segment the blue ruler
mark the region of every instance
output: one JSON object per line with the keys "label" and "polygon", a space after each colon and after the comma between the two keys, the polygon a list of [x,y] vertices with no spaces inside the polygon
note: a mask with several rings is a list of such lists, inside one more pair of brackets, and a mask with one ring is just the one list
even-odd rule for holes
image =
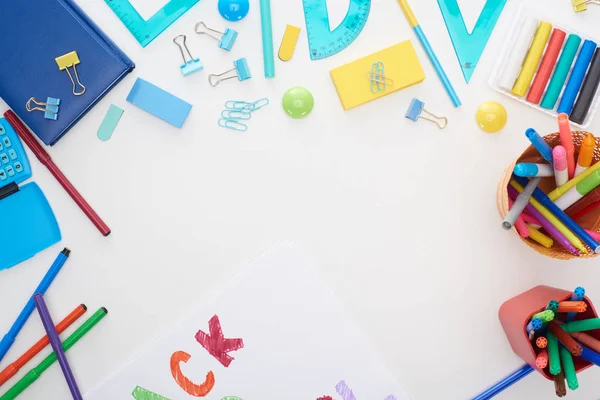
{"label": "blue ruler", "polygon": [[122,22],[141,45],[145,47],[157,37],[175,21],[196,4],[200,0],[172,0],[156,13],[147,21],[142,17],[132,5],[129,0],[104,0]]}
{"label": "blue ruler", "polygon": [[332,31],[330,25],[327,7],[326,0],[303,0],[304,9],[309,46],[310,56],[312,60],[322,59],[340,52],[350,45],[359,35],[366,23],[370,10],[371,4],[371,0],[351,0],[348,11],[344,19],[340,25]]}
{"label": "blue ruler", "polygon": [[450,36],[466,82],[468,83],[492,33],[495,26],[502,12],[507,0],[487,0],[484,7],[472,32],[469,33],[460,10],[457,0],[438,0],[439,5],[448,31]]}

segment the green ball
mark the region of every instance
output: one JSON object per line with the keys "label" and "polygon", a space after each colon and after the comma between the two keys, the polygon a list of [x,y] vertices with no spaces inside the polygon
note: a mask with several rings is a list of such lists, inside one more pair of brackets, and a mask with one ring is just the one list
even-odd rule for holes
{"label": "green ball", "polygon": [[310,114],[314,106],[314,97],[307,89],[300,87],[295,87],[288,90],[283,96],[282,105],[285,112],[293,118],[298,119],[303,118]]}

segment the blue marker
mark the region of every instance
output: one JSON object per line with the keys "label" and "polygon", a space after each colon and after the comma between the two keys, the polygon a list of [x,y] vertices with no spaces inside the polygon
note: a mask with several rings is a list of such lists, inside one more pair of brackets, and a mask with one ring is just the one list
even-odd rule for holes
{"label": "blue marker", "polygon": [[580,343],[581,346],[583,351],[580,357],[591,363],[596,364],[594,365],[600,366],[600,354],[599,354],[588,348]]}
{"label": "blue marker", "polygon": [[513,373],[485,391],[473,398],[472,400],[488,400],[492,398],[501,392],[514,384],[534,371],[532,367],[527,364],[518,370]]}
{"label": "blue marker", "polygon": [[[577,287],[574,291],[572,296],[571,297],[571,301],[582,301],[585,295],[585,289],[582,287]],[[565,320],[565,322],[569,322],[573,320],[577,313],[573,312],[569,313],[567,313]]]}
{"label": "blue marker", "polygon": [[[600,244],[580,226],[568,216],[565,212],[555,205],[545,193],[538,188],[536,188],[533,193],[533,197],[537,200],[544,206],[570,230],[595,252],[595,253],[600,254]],[[524,187],[528,184],[527,178],[515,177],[515,180]]]}
{"label": "blue marker", "polygon": [[579,92],[595,51],[597,47],[596,43],[590,40],[585,40],[582,46],[564,91],[557,110],[558,113],[563,113],[570,115],[574,104]]}
{"label": "blue marker", "polygon": [[[19,315],[7,334],[4,336],[0,342],[0,362],[11,347],[20,331],[35,308],[35,304],[32,295]],[[58,273],[64,265],[70,254],[70,250],[65,247],[58,256],[36,289],[33,294],[39,293],[44,294],[55,278]]]}
{"label": "blue marker", "polygon": [[544,140],[534,128],[530,128],[526,130],[526,136],[541,155],[542,157],[552,165],[553,163],[552,148]]}
{"label": "blue marker", "polygon": [[542,326],[543,324],[541,319],[537,318],[533,318],[528,324],[526,327],[526,331],[528,335],[533,331],[533,332],[537,331],[542,328]]}
{"label": "blue marker", "polygon": [[552,166],[547,164],[525,163],[517,163],[514,169],[514,174],[520,177],[554,177],[554,171]]}

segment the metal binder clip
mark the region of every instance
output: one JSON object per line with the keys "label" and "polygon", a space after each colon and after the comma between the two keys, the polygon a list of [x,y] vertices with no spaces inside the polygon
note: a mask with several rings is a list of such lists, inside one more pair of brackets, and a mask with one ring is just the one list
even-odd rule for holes
{"label": "metal binder clip", "polygon": [[[411,103],[404,117],[416,122],[419,118],[427,120],[436,124],[440,129],[444,129],[448,124],[448,119],[445,117],[440,117],[435,115],[424,109],[424,103],[418,99],[414,98]],[[424,112],[434,118],[434,119],[420,115]]]}
{"label": "metal binder clip", "polygon": [[[180,67],[184,76],[187,76],[195,72],[203,69],[203,66],[198,58],[194,59],[190,51],[187,46],[186,41],[187,40],[186,35],[177,35],[172,41],[179,47],[184,63]],[[179,38],[183,38],[183,42],[181,44],[177,41]],[[187,60],[186,53],[189,58],[189,61]]]}
{"label": "metal binder clip", "polygon": [[[230,70],[224,72],[220,74],[209,74],[209,82],[214,88],[221,82],[227,80],[232,79],[237,77],[239,81],[242,81],[251,78],[251,74],[246,58],[241,58],[241,59],[234,61],[234,68]],[[235,71],[236,75],[224,77],[224,76],[233,72]]]}
{"label": "metal binder clip", "polygon": [[575,12],[587,11],[586,10],[588,5],[600,5],[600,0],[572,0],[573,8]]}
{"label": "metal binder clip", "polygon": [[393,86],[393,80],[385,76],[384,64],[381,62],[376,62],[372,64],[372,70],[366,74],[370,80],[371,86],[371,92],[375,94],[386,90],[387,86]]}
{"label": "metal binder clip", "polygon": [[[72,83],[72,91],[75,96],[79,96],[84,94],[87,88],[81,83],[79,79],[77,70],[76,65],[80,64],[80,60],[76,51],[71,52],[56,58],[55,60],[60,70],[66,70],[67,73]],[[69,69],[72,66],[75,77],[75,81]],[[76,89],[77,88],[76,84],[80,86],[82,90],[78,92]]]}
{"label": "metal binder clip", "polygon": [[238,35],[237,31],[227,28],[224,33],[207,27],[205,23],[200,20],[195,26],[195,32],[198,34],[205,34],[219,41],[218,46],[226,51],[230,51]]}
{"label": "metal binder clip", "polygon": [[[46,103],[37,101],[33,96],[26,102],[26,108],[27,112],[40,111],[44,112],[44,118],[51,120],[57,120],[59,111],[60,99],[48,97]],[[35,105],[32,107],[32,103]]]}

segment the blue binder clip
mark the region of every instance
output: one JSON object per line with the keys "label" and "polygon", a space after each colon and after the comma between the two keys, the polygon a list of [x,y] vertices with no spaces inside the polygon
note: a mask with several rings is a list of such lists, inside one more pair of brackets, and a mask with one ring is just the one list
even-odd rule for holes
{"label": "blue binder clip", "polygon": [[[180,67],[184,76],[187,76],[195,72],[203,69],[203,66],[198,58],[194,59],[189,50],[186,43],[186,35],[179,35],[172,40],[179,47],[184,63]],[[184,39],[182,45],[176,41],[180,38]],[[187,61],[186,52],[189,57],[190,61]]]}
{"label": "blue binder clip", "polygon": [[[209,82],[214,88],[221,82],[227,80],[232,79],[237,77],[239,81],[243,81],[247,79],[251,78],[251,74],[246,58],[241,58],[241,59],[234,61],[234,68],[220,74],[209,74]],[[236,74],[231,76],[225,76],[235,71]]]}
{"label": "blue binder clip", "polygon": [[[44,112],[44,118],[47,119],[56,121],[58,117],[59,108],[60,104],[60,99],[48,97],[46,103],[37,101],[33,96],[26,102],[26,108],[27,112],[40,111]],[[34,106],[31,106],[33,102]]]}
{"label": "blue binder clip", "polygon": [[207,27],[205,23],[199,20],[195,27],[195,32],[198,34],[205,34],[219,41],[218,46],[226,51],[230,51],[238,35],[237,31],[227,28],[224,33]]}
{"label": "blue binder clip", "polygon": [[[445,117],[439,117],[424,109],[424,102],[421,101],[415,98],[414,97],[405,115],[405,117],[415,122],[417,122],[419,118],[435,123],[440,129],[444,129],[448,124],[448,119]],[[421,115],[423,112],[427,114],[433,118],[426,117]]]}

